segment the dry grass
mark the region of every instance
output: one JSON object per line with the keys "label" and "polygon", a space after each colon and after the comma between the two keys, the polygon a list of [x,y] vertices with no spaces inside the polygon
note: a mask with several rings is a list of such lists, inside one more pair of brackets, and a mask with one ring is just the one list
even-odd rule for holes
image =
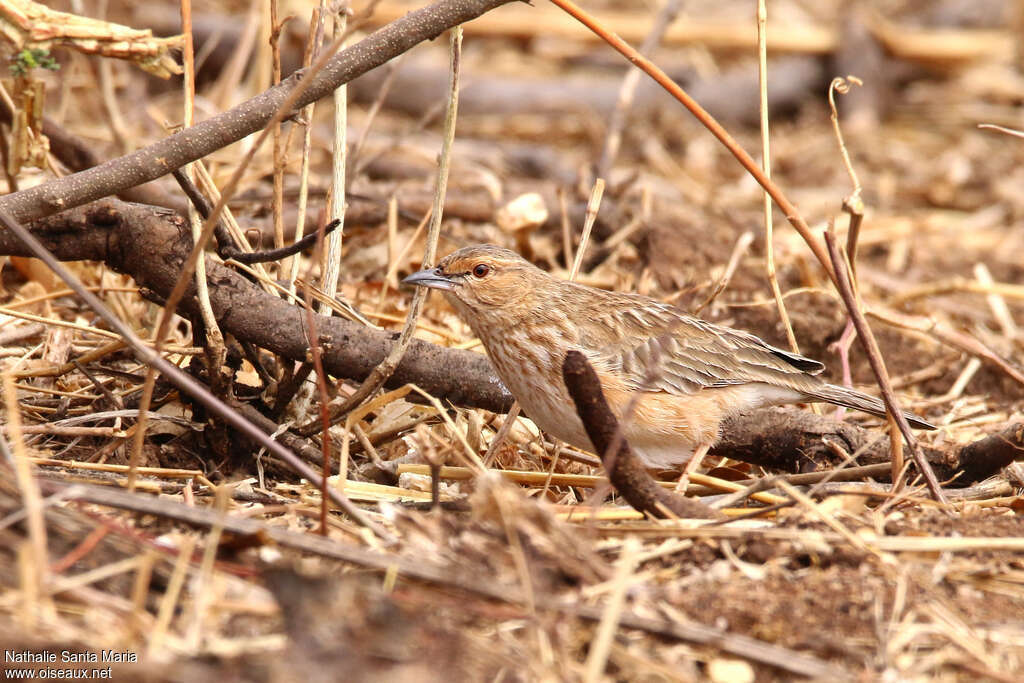
{"label": "dry grass", "polygon": [[[186,399],[158,383],[131,496],[124,490],[145,371],[59,283],[25,260],[4,263],[0,297],[0,369],[9,380],[0,420],[20,468],[0,483],[0,634],[6,651],[128,651],[141,663],[113,663],[115,680],[332,680],[343,678],[510,680],[754,680],[833,677],[1016,680],[1024,669],[1024,528],[1021,523],[1021,463],[940,506],[917,481],[897,492],[871,481],[777,487],[726,503],[727,522],[653,521],[619,505],[594,456],[551,444],[523,417],[504,430],[485,475],[471,474],[507,422],[504,415],[423,403],[415,389],[389,393],[332,430],[336,454],[344,450],[349,472],[330,481],[398,540],[390,546],[336,510],[328,516],[327,539],[315,539],[322,494],[270,458],[233,443],[229,458],[215,458],[205,438],[210,429]],[[915,67],[905,85],[877,86],[882,120],[843,129],[867,208],[856,261],[860,295],[902,404],[941,426],[920,439],[949,453],[1019,418],[1024,387],[1014,376],[1024,364],[1022,141],[976,124],[1019,125],[1020,66],[998,51],[979,51],[964,29],[964,60]],[[521,41],[522,7],[493,12],[478,33],[466,26],[459,114],[439,254],[476,241],[512,247],[565,278],[572,263],[622,66],[589,39]],[[641,87],[577,276],[584,283],[653,295],[784,346],[787,339],[765,271],[761,190],[676,104]],[[445,40],[413,50],[398,69],[391,92],[364,132],[376,90],[353,83],[347,120],[362,148],[353,172],[337,306],[398,332],[413,296],[394,279],[417,268],[424,248],[422,199],[433,191],[447,73]],[[840,206],[850,189],[821,88],[793,98],[789,113],[772,113],[772,174],[816,232],[834,219],[841,236],[849,223]],[[799,237],[776,215],[773,267],[801,352],[828,363],[833,381],[840,381],[840,363],[831,349],[847,323],[841,301]],[[63,54],[60,78],[49,77],[48,116],[115,156],[116,130],[86,57]],[[305,160],[302,129],[286,130],[283,226],[295,225],[300,170],[309,165],[307,233],[325,211],[333,132],[326,107],[318,107]],[[181,92],[114,62],[113,91],[133,145],[148,144],[181,112]],[[229,205],[241,228],[273,240],[273,149],[257,153]],[[76,273],[122,318],[148,338],[156,328],[160,309],[142,300],[132,282],[95,264],[75,264]],[[263,90],[270,73],[227,66],[198,80],[197,119]],[[655,58],[712,88],[716,78],[755,56],[672,41]],[[689,488],[712,504],[771,472],[711,458]],[[417,324],[417,337],[445,346],[482,350],[441,297],[430,298]],[[820,27],[826,36],[846,35],[836,9],[770,5],[769,26]],[[530,191],[539,194],[549,216],[514,231],[500,228],[495,211]],[[609,96],[607,109],[567,109],[554,94],[579,79]],[[180,319],[162,341],[164,356],[183,367],[201,348]],[[176,9],[111,2],[111,19],[139,28]],[[213,183],[223,186],[246,148],[244,142],[205,160]],[[729,23],[756,30],[749,7],[714,2]],[[867,360],[854,343],[849,364],[855,384],[874,386]],[[237,393],[263,386],[246,359],[235,376]],[[725,121],[746,149],[759,146],[757,127]],[[511,103],[473,93],[502,88],[532,93]],[[240,28],[249,18],[247,5],[222,1]],[[439,84],[419,105],[408,104],[418,82]],[[338,403],[359,383],[338,381],[327,388]],[[616,3],[616,10],[649,22],[645,6]],[[433,464],[438,470],[440,510],[430,510]],[[249,59],[269,63],[269,47],[256,40]],[[301,425],[317,415],[315,394],[308,413],[281,418]],[[26,168],[17,179],[23,187],[48,176]],[[878,420],[844,416],[882,433]],[[384,16],[403,6],[389,0],[379,6]],[[297,273],[318,275],[303,256]],[[386,217],[392,196],[403,213]],[[756,88],[747,107],[756,121]],[[282,3],[281,14],[307,12]],[[760,517],[747,514],[785,501]]]}

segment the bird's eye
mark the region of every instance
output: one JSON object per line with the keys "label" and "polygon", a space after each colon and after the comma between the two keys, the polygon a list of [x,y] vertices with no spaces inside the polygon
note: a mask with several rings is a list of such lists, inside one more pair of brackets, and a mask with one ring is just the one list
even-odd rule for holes
{"label": "bird's eye", "polygon": [[483,263],[479,263],[473,268],[472,273],[476,278],[481,278],[485,277],[489,273],[491,269],[489,265]]}

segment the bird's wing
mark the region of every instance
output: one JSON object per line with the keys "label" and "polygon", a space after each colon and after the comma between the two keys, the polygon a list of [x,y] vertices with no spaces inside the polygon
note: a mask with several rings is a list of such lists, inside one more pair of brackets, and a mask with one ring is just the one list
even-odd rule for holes
{"label": "bird's wing", "polygon": [[659,304],[626,315],[621,323],[628,331],[600,346],[597,355],[601,361],[624,375],[628,383],[638,389],[676,394],[690,394],[705,388],[756,383],[762,383],[804,391],[818,387],[823,382],[814,376],[825,368],[821,363],[771,346],[753,335],[703,321],[686,315],[671,307]]}

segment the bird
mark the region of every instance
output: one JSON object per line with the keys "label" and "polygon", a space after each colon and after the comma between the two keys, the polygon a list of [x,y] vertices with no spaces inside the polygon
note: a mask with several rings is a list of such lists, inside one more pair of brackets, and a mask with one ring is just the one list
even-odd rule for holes
{"label": "bird", "polygon": [[[823,401],[883,417],[887,412],[882,400],[850,388],[831,384],[818,376],[826,367],[820,362],[770,345],[753,334],[702,320],[657,299],[637,294],[609,291],[557,278],[508,249],[492,245],[461,247],[438,262],[437,266],[409,274],[403,283],[439,290],[482,343],[499,377],[538,428],[574,447],[595,452],[562,379],[562,364],[569,350],[581,351],[596,371],[604,396],[622,423],[622,433],[643,464],[650,469],[672,469],[705,452],[717,441],[723,421],[731,415],[770,405]],[[915,428],[936,429],[933,425],[911,413],[903,414]]]}

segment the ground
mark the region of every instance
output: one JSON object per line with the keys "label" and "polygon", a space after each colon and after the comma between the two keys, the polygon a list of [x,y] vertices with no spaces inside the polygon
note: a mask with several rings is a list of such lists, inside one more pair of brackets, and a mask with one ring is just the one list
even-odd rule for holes
{"label": "ground", "polygon": [[[329,539],[319,540],[320,491],[200,411],[189,398],[160,381],[140,459],[139,486],[126,498],[135,417],[66,419],[137,407],[146,368],[120,347],[80,360],[117,336],[38,262],[13,257],[2,264],[0,370],[16,380],[17,412],[6,400],[0,418],[17,457],[33,457],[43,497],[57,494],[50,481],[107,485],[34,505],[26,472],[3,478],[1,540],[0,634],[6,651],[131,651],[142,661],[111,664],[115,679],[380,680],[789,680],[796,676],[874,680],[1019,680],[1024,670],[1024,552],[1019,461],[966,489],[950,483],[942,506],[916,478],[895,493],[884,480],[781,488],[725,506],[730,522],[642,519],[609,488],[595,456],[561,451],[522,418],[489,454],[505,416],[471,406],[427,406],[415,391],[388,393],[333,430],[335,473],[339,450],[348,466],[344,489],[379,534],[339,511],[330,512]],[[772,176],[820,241],[829,225],[846,245],[855,172],[865,210],[855,261],[859,297],[901,403],[940,427],[917,438],[943,455],[1018,423],[1024,401],[1023,137],[982,124],[1021,129],[1022,82],[1019,8],[1009,2],[961,3],[872,3],[850,12],[842,4],[769,3],[768,81]],[[646,294],[787,348],[789,339],[767,272],[769,246],[792,332],[802,354],[825,363],[830,381],[844,381],[837,347],[848,313],[814,254],[776,206],[771,244],[767,244],[762,188],[681,104],[642,77],[611,163],[601,164],[626,62],[553,5],[516,3],[465,25],[460,101],[437,255],[480,241],[510,247],[563,278],[582,247],[581,282]],[[413,295],[397,281],[421,267],[437,172],[449,75],[447,33],[351,84],[348,114],[348,194],[339,295],[368,325],[401,331]],[[55,48],[61,71],[36,74],[48,90],[44,113],[104,161],[153,143],[181,118],[180,80],[162,81],[131,66]],[[711,112],[754,158],[760,159],[755,17],[751,3],[686,3],[652,59]],[[269,86],[271,53],[247,4],[223,0],[194,9],[199,69],[196,119],[209,118]],[[259,149],[228,206],[254,245],[273,246],[276,201],[289,242],[298,218],[304,125],[285,124],[282,200],[274,200],[273,140]],[[228,349],[232,392],[280,424],[316,418],[320,397],[312,380],[286,410],[271,411],[277,384],[296,364],[236,345]],[[72,267],[121,318],[150,338],[164,299],[99,262]],[[322,100],[310,121],[307,233],[327,217],[333,129],[330,101]],[[435,344],[484,351],[440,295],[426,302],[416,337]],[[638,46],[660,10],[643,3],[592,2],[585,7]],[[780,474],[750,464],[712,459],[694,488],[711,505],[736,481]],[[110,19],[168,34],[179,30],[177,4],[112,2]],[[172,325],[165,355],[207,383],[196,318]],[[310,9],[301,3],[282,3],[284,68],[301,63]],[[442,509],[430,511],[430,462],[464,466],[467,450],[507,478],[450,468],[441,471]],[[366,18],[356,2],[352,42],[416,6],[385,0]],[[213,180],[222,190],[252,142],[252,138],[205,158]],[[828,83],[848,73],[864,82],[837,98],[848,168],[830,118]],[[858,341],[848,357],[853,385],[877,394],[876,378]],[[606,185],[589,244],[579,246],[586,205],[599,172]],[[149,185],[148,201],[181,208],[186,200],[170,177]],[[52,180],[52,171],[24,168],[14,181],[21,188]],[[333,400],[351,394],[359,382],[339,377],[325,386]],[[849,412],[840,418],[883,436],[884,422]],[[320,269],[308,251],[296,272],[319,286]],[[37,529],[19,518],[22,507],[47,531],[42,555]],[[52,141],[58,170],[76,170]],[[289,281],[290,271],[269,266],[269,280]],[[304,442],[319,461],[318,436]],[[759,517],[751,511],[785,501]]]}

